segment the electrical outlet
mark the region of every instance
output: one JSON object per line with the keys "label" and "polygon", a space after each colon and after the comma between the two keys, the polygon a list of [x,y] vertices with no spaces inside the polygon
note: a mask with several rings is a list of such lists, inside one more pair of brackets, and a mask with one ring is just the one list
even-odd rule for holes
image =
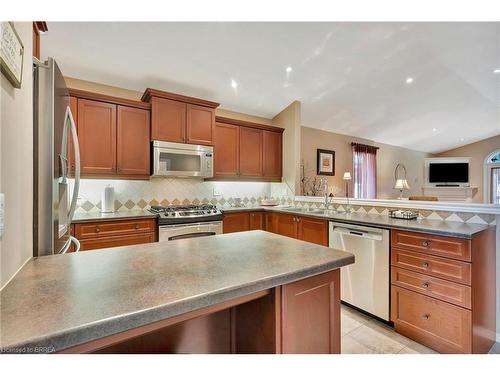
{"label": "electrical outlet", "polygon": [[5,208],[4,210],[5,204],[5,195],[2,193],[0,193],[0,238],[4,237],[3,236],[4,230],[4,226]]}
{"label": "electrical outlet", "polygon": [[213,191],[213,195],[214,197],[219,196],[223,195],[222,194],[222,192],[220,188],[221,187],[214,186]]}

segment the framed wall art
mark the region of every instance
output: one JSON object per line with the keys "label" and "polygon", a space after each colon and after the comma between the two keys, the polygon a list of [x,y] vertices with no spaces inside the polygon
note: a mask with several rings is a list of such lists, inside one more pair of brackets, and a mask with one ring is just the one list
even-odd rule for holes
{"label": "framed wall art", "polygon": [[0,62],[0,69],[2,73],[10,82],[15,88],[20,88],[22,81],[23,60],[24,54],[24,47],[20,38],[16,31],[13,22],[1,22]]}
{"label": "framed wall art", "polygon": [[335,176],[335,151],[319,149],[317,149],[317,175]]}

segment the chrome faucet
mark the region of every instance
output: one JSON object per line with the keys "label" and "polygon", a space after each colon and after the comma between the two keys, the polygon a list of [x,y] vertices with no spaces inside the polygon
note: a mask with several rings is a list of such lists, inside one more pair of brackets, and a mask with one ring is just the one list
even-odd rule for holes
{"label": "chrome faucet", "polygon": [[331,203],[332,197],[329,197],[328,188],[328,182],[327,178],[323,178],[322,181],[323,186],[324,186],[325,204],[325,209],[328,210]]}

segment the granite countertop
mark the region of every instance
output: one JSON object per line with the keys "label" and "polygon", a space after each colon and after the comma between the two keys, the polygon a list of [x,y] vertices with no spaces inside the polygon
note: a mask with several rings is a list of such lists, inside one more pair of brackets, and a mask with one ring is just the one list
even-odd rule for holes
{"label": "granite countertop", "polygon": [[155,243],[42,257],[30,260],[1,292],[1,331],[0,342],[4,351],[12,352],[22,348],[46,347],[57,351],[116,333],[256,292],[271,288],[354,263],[353,254],[261,231],[250,231],[216,236]]}
{"label": "granite countertop", "polygon": [[441,220],[422,219],[414,220],[395,219],[386,215],[376,214],[335,212],[334,210],[308,209],[274,206],[276,207],[252,206],[247,207],[240,207],[222,208],[222,212],[233,212],[254,211],[263,210],[324,219],[331,221],[336,221],[346,223],[365,225],[381,228],[394,229],[401,229],[425,233],[451,236],[461,238],[470,239],[475,235],[487,229],[492,226],[485,224],[481,224],[465,223]]}
{"label": "granite countertop", "polygon": [[73,223],[77,223],[93,221],[106,220],[121,220],[143,218],[156,218],[158,215],[147,210],[133,210],[131,211],[119,211],[111,213],[91,212],[87,212],[83,213],[79,212],[76,212],[72,221]]}

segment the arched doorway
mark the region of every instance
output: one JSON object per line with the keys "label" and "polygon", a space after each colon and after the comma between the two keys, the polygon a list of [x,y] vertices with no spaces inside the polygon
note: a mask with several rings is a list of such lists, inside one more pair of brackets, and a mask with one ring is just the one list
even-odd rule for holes
{"label": "arched doorway", "polygon": [[487,156],[484,162],[484,203],[500,204],[500,149],[498,149],[493,152]]}

